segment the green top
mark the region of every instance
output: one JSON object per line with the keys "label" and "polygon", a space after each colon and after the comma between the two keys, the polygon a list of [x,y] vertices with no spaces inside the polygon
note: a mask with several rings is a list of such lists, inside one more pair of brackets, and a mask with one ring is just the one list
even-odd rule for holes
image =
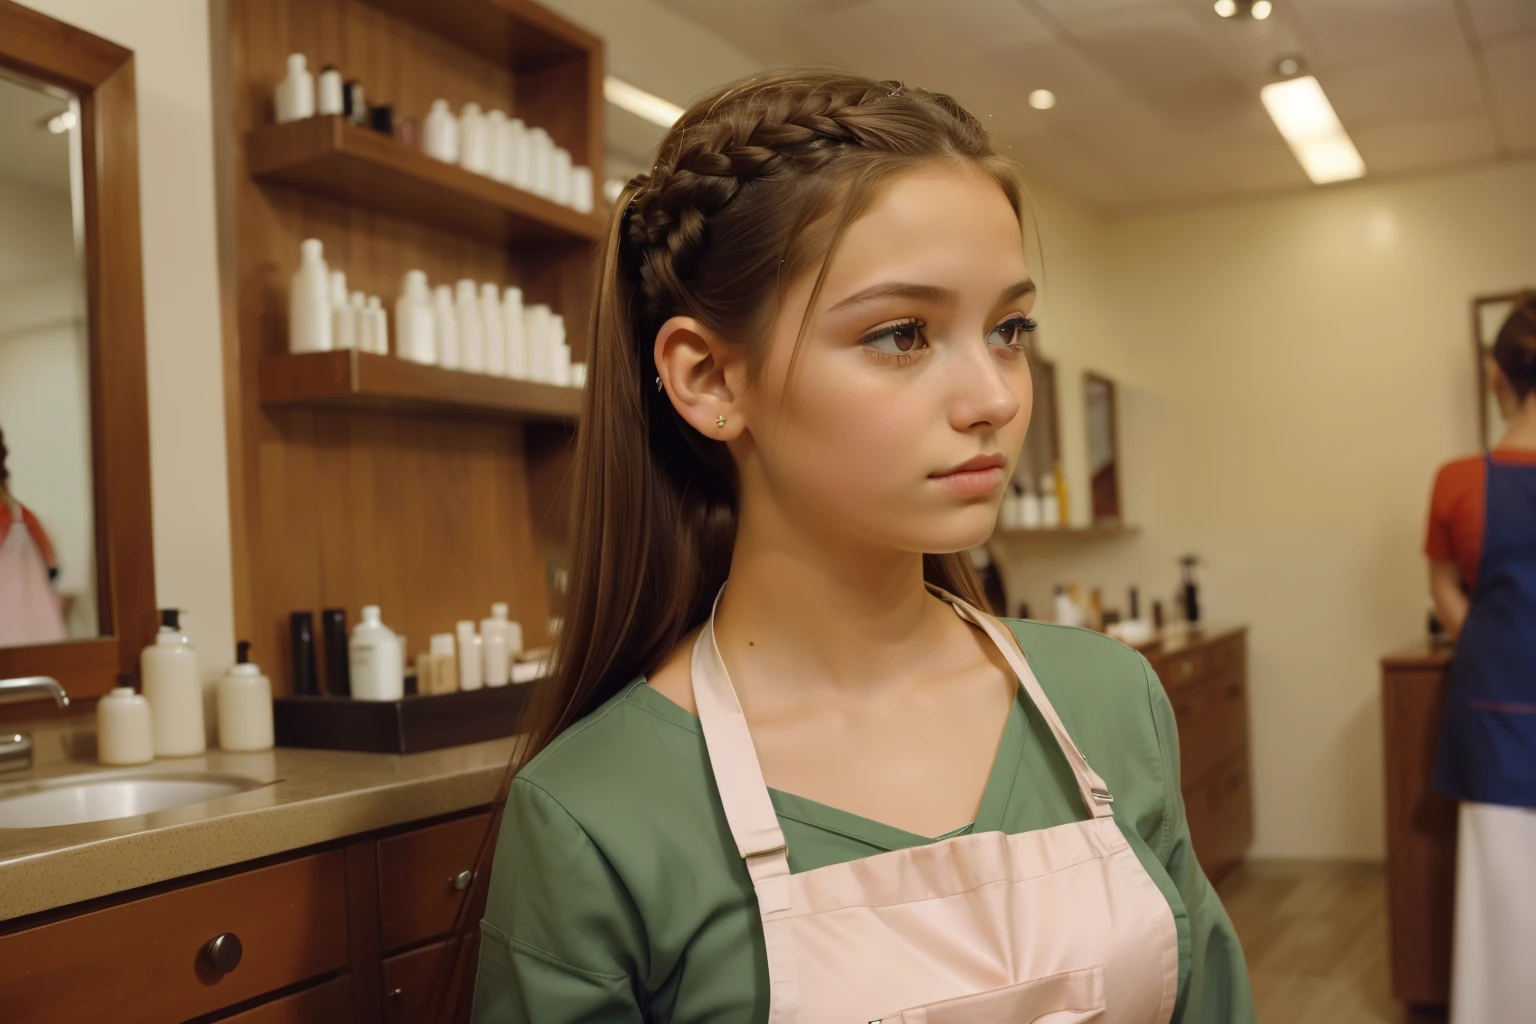
{"label": "green top", "polygon": [[[769,978],[753,886],[733,843],[712,777],[699,720],[646,684],[642,676],[571,728],[521,770],[512,786],[495,858],[484,921],[474,1012],[476,1024],[582,1021],[753,1024],[767,1020]],[[1250,1024],[1256,1020],[1242,950],[1223,907],[1192,853],[1178,778],[1179,757],[1174,717],[1164,691],[1144,657],[1099,633],[1029,621],[1003,620],[1014,631],[1041,686],[1078,745],[1115,796],[1113,817],[1174,912],[1179,948],[1179,991],[1174,1024]],[[1016,833],[1047,828],[1088,817],[1069,767],[1040,715],[1020,688],[980,803],[973,830]],[[771,791],[795,872],[936,841],[786,793]]]}

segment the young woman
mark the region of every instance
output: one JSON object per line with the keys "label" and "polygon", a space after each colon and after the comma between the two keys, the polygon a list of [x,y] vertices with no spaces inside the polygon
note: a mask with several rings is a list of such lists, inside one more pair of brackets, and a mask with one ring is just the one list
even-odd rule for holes
{"label": "young woman", "polygon": [[52,584],[59,572],[51,541],[38,518],[10,494],[7,461],[9,453],[0,430],[0,647],[19,646],[59,642],[67,638],[63,603]]}
{"label": "young woman", "polygon": [[1035,292],[1022,252],[1020,184],[977,120],[946,95],[834,73],[793,71],[744,80],[701,100],[669,131],[652,172],[629,183],[613,216],[602,272],[577,460],[572,585],[551,686],[508,800],[490,883],[475,1004],[478,1022],[1076,1021],[1237,1024],[1254,1019],[1242,953],[1221,904],[1193,858],[1180,795],[1174,717],[1156,678],[1139,655],[1098,633],[988,617],[964,551],[986,540],[1028,424],[1032,400],[1028,352]]}
{"label": "young woman", "polygon": [[1458,642],[1451,670],[1436,778],[1437,787],[1460,800],[1451,1007],[1451,1024],[1492,1024],[1529,1018],[1536,1001],[1536,973],[1530,969],[1530,951],[1536,944],[1536,889],[1531,870],[1536,843],[1536,294],[1521,302],[1501,328],[1485,369],[1509,427],[1496,447],[1484,455],[1447,464],[1435,483],[1427,542],[1432,594],[1440,619]]}

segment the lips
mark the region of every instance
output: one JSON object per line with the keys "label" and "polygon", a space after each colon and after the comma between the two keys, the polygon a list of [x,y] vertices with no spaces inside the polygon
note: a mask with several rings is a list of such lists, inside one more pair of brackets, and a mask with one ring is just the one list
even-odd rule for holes
{"label": "lips", "polygon": [[1003,467],[1006,463],[1005,457],[1000,454],[987,454],[976,456],[958,465],[932,475],[936,477],[948,476],[956,473],[970,472]]}

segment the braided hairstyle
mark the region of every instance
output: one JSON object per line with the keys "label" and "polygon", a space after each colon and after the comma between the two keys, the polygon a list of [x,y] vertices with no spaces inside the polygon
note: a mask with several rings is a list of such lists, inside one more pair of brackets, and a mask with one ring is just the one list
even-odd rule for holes
{"label": "braided hairstyle", "polygon": [[[696,102],[667,133],[652,169],[627,183],[610,218],[588,349],[588,380],[574,457],[570,585],[551,678],[525,718],[522,763],[641,672],[651,671],[704,617],[729,568],[736,523],[737,474],[725,444],[701,436],[676,413],[666,392],[657,387],[652,347],[659,327],[674,315],[694,316],[725,343],[744,345],[748,373],[757,372],[786,287],[815,270],[812,307],[841,233],[878,198],[882,184],[905,171],[938,161],[973,165],[992,175],[1018,213],[1023,203],[1015,165],[995,152],[982,124],[949,96],[833,71],[789,70],[755,76],[726,86]],[[924,555],[924,577],[978,605],[985,603],[969,560],[962,554]]]}
{"label": "braided hairstyle", "polygon": [[1519,297],[1516,305],[1499,330],[1492,348],[1493,358],[1509,384],[1518,402],[1522,402],[1531,394],[1536,392],[1536,292]]}

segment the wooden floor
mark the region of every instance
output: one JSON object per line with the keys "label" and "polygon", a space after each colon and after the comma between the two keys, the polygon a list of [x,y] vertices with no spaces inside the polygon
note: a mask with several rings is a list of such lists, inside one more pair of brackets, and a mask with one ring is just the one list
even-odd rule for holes
{"label": "wooden floor", "polygon": [[1240,870],[1221,886],[1221,895],[1242,942],[1247,960],[1260,1024],[1417,1024],[1444,1020],[1443,1016],[1406,1013],[1390,996],[1385,877],[1380,871],[1365,869],[1267,866]]}

